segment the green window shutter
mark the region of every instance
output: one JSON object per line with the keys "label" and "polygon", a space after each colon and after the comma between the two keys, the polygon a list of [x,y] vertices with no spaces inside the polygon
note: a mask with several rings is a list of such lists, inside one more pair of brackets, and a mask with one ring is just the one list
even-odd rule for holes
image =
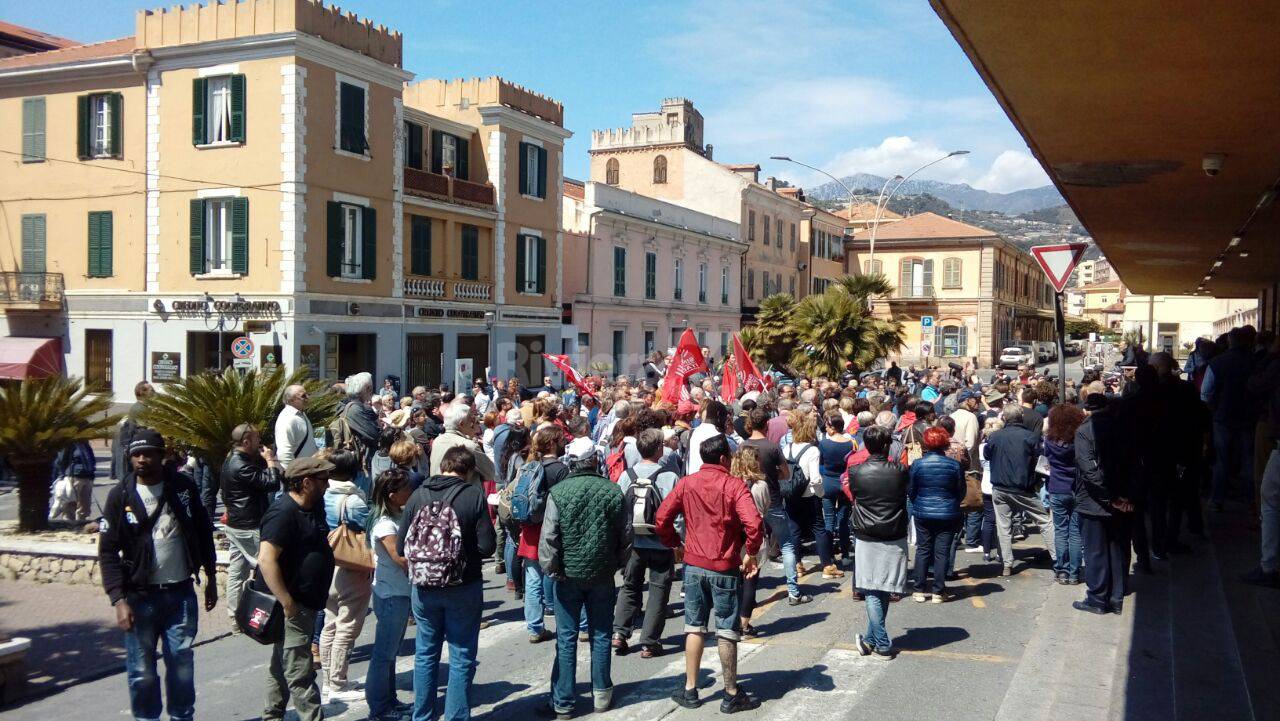
{"label": "green window shutter", "polygon": [[357,86],[341,82],[340,89],[340,149],[359,154],[363,154],[367,149],[367,140],[365,136],[365,113],[364,90]]}
{"label": "green window shutter", "polygon": [[968,356],[967,347],[967,326],[962,324],[959,328],[958,353],[959,356]]}
{"label": "green window shutter", "polygon": [[406,131],[406,151],[405,166],[416,169],[422,170],[422,126],[415,123],[405,121]]}
{"label": "green window shutter", "polygon": [[123,153],[122,144],[122,109],[123,105],[121,93],[112,93],[107,96],[110,110],[110,136],[108,146],[108,155],[117,158],[122,157]]}
{"label": "green window shutter", "polygon": [[207,123],[206,119],[207,107],[207,78],[197,78],[193,80],[192,99],[193,112],[192,117],[192,139],[193,145],[201,145],[207,143]]}
{"label": "green window shutter", "polygon": [[361,258],[362,278],[367,279],[374,279],[376,275],[377,256],[376,251],[376,214],[374,209],[370,207],[364,207],[362,213],[362,239]]}
{"label": "green window shutter", "polygon": [[411,275],[431,276],[431,219],[421,216],[411,216]]}
{"label": "green window shutter", "polygon": [[88,276],[93,277],[108,277],[112,276],[113,224],[113,217],[110,211],[95,211],[88,214]]}
{"label": "green window shutter", "polygon": [[518,144],[519,154],[519,194],[526,195],[530,193],[527,183],[528,163],[528,144],[522,142]]}
{"label": "green window shutter", "polygon": [[537,288],[537,293],[541,295],[546,292],[546,239],[543,237],[536,237],[537,267],[537,274],[536,278]]}
{"label": "green window shutter", "polygon": [[462,262],[461,273],[462,278],[468,280],[478,280],[478,268],[479,264],[478,253],[478,227],[470,225],[461,225],[461,258]]}
{"label": "green window shutter", "polygon": [[91,130],[90,117],[90,95],[77,96],[77,156],[82,159],[88,158],[91,146],[90,139]]}
{"label": "green window shutter", "polygon": [[538,163],[537,184],[537,190],[536,195],[540,198],[546,198],[546,182],[548,174],[547,159],[547,153],[545,148],[539,147],[537,150]]}
{"label": "green window shutter", "polygon": [[191,199],[190,204],[190,222],[189,269],[193,275],[203,274],[205,270],[204,217],[204,201],[200,199]]}
{"label": "green window shutter", "polygon": [[625,296],[625,275],[626,252],[625,248],[615,247],[613,255],[613,294],[620,297]]}
{"label": "green window shutter", "polygon": [[231,107],[231,118],[230,139],[234,142],[245,142],[245,114],[246,108],[245,75],[241,74],[230,75]]}
{"label": "green window shutter", "polygon": [[22,244],[22,262],[21,273],[46,273],[46,216],[42,214],[22,215],[21,222]]}
{"label": "green window shutter", "polygon": [[109,277],[113,275],[113,213],[105,210],[102,214],[99,230],[99,268],[103,277]]}
{"label": "green window shutter", "polygon": [[526,256],[530,236],[521,235],[517,235],[516,252],[516,291],[521,293],[526,292],[526,277],[527,273]]}
{"label": "green window shutter", "polygon": [[96,277],[100,276],[99,262],[100,252],[99,248],[100,238],[100,212],[88,212],[88,227],[87,238],[88,242],[87,257],[87,276]]}
{"label": "green window shutter", "polygon": [[327,241],[326,272],[329,277],[340,277],[343,252],[344,232],[344,223],[343,210],[340,203],[330,200],[327,204]]}
{"label": "green window shutter", "polygon": [[455,137],[456,148],[455,177],[462,180],[469,180],[469,140]]}
{"label": "green window shutter", "polygon": [[231,268],[234,273],[244,274],[248,273],[249,239],[248,233],[249,217],[249,204],[247,198],[240,197],[232,199],[232,226],[231,233],[232,247]]}
{"label": "green window shutter", "polygon": [[22,141],[23,162],[37,162],[45,159],[45,97],[38,98],[27,98],[23,100],[22,113],[23,128]]}
{"label": "green window shutter", "polygon": [[900,274],[899,289],[902,294],[909,295],[912,284],[912,261],[909,259],[902,259],[900,262]]}
{"label": "green window shutter", "polygon": [[441,131],[435,130],[431,130],[431,146],[430,169],[432,173],[441,174],[443,171],[442,159],[443,137]]}

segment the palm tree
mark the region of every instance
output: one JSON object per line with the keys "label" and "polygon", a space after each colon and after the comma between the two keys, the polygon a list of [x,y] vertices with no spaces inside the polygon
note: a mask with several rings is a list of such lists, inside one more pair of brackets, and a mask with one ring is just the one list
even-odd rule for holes
{"label": "palm tree", "polygon": [[791,362],[801,373],[812,376],[836,377],[843,371],[846,363],[851,361],[858,370],[869,367],[874,361],[897,351],[902,344],[904,332],[901,322],[876,318],[866,309],[867,296],[888,290],[883,276],[842,278],[825,293],[806,297],[797,307],[791,319],[796,341],[791,354]]}
{"label": "palm tree", "polygon": [[310,398],[307,413],[315,427],[324,428],[335,415],[340,398],[330,392],[326,381],[309,378],[308,368],[300,368],[287,375],[282,366],[268,372],[252,370],[244,372],[229,367],[222,373],[200,373],[164,386],[163,390],[146,398],[138,423],[156,430],[166,439],[187,450],[213,468],[218,469],[232,448],[231,431],[241,423],[252,423],[260,429],[264,443],[272,443],[275,418],[283,406],[282,399],[284,389],[289,385],[300,384],[306,387]]}
{"label": "palm tree", "polygon": [[775,294],[762,300],[757,314],[753,332],[749,333],[743,332],[740,337],[744,345],[752,357],[776,368],[789,368],[792,348],[795,342],[795,335],[791,320],[796,307],[796,301],[792,296],[784,294]]}
{"label": "palm tree", "polygon": [[88,390],[79,379],[60,376],[26,381],[0,387],[0,456],[8,460],[19,477],[19,531],[30,533],[48,528],[52,462],[57,453],[67,446],[83,441],[109,437],[121,416],[107,414],[112,402],[108,395]]}
{"label": "palm tree", "polygon": [[831,287],[847,294],[862,301],[864,306],[868,298],[883,295],[892,291],[893,287],[886,276],[881,273],[855,276],[847,275],[837,280]]}

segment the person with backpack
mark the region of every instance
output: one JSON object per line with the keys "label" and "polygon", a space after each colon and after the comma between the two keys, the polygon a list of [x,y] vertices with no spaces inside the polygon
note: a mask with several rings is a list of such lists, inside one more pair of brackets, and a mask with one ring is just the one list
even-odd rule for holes
{"label": "person with backpack", "polygon": [[636,443],[643,460],[623,473],[618,486],[624,496],[624,507],[629,515],[634,537],[632,550],[622,572],[622,588],[619,594],[614,615],[613,652],[620,656],[629,653],[629,640],[634,629],[633,621],[641,603],[646,571],[648,575],[648,592],[638,644],[642,658],[651,658],[662,654],[661,641],[666,622],[666,609],[672,585],[674,565],[674,552],[661,543],[655,532],[657,510],[673,490],[679,478],[676,474],[663,469],[659,462],[665,451],[663,430],[650,428],[640,433]]}
{"label": "person with backpack", "polygon": [[373,383],[371,373],[361,372],[348,377],[345,382],[347,396],[336,417],[327,428],[326,449],[351,451],[356,454],[364,473],[368,473],[372,458],[378,447],[379,427],[377,413],[369,406],[373,396]]}
{"label": "person with backpack", "polygon": [[88,518],[93,502],[93,482],[96,475],[96,459],[88,441],[81,440],[63,448],[56,457],[54,465],[54,479],[70,478],[72,494],[75,502],[65,507],[64,514],[67,519],[82,522]]}
{"label": "person with backpack", "polygon": [[519,523],[512,517],[511,498],[524,459],[528,452],[531,434],[528,429],[518,424],[513,424],[504,438],[502,453],[495,458],[500,475],[496,531],[497,543],[502,550],[502,570],[507,576],[506,589],[513,592],[517,601],[524,601],[524,581],[523,566],[517,555],[518,542],[520,531]]}
{"label": "person with backpack", "polygon": [[470,718],[472,684],[476,670],[483,602],[483,560],[494,553],[496,542],[483,491],[467,480],[475,470],[476,456],[465,448],[455,447],[446,452],[440,463],[440,473],[427,480],[409,498],[402,513],[397,536],[397,552],[406,559],[411,588],[411,607],[416,626],[413,721],[436,719],[437,673],[443,642],[449,644],[449,671],[443,717],[463,721]]}
{"label": "person with backpack", "polygon": [[[795,605],[808,602],[811,598],[800,593],[797,579],[806,573],[802,560],[801,540],[805,527],[811,531],[825,578],[830,570],[831,578],[838,578],[844,574],[835,564],[832,549],[832,539],[825,524],[821,504],[825,491],[820,468],[820,454],[817,449],[817,419],[812,411],[798,409],[790,415],[790,440],[782,449],[788,465],[788,482],[785,494],[780,491],[780,504],[771,504],[771,514],[776,514],[780,507],[784,513],[790,529],[789,537],[785,535],[780,540],[784,569],[788,579],[789,604]],[[794,558],[794,574],[788,570],[788,545]]]}
{"label": "person with backpack", "polygon": [[550,578],[546,576],[538,561],[538,548],[547,492],[568,475],[569,468],[562,460],[566,443],[564,432],[558,426],[550,425],[533,434],[528,456],[518,472],[511,495],[512,517],[520,526],[517,554],[522,563],[524,575],[524,616],[530,643],[540,643],[556,637],[545,628],[544,617],[553,606],[554,589]]}
{"label": "person with backpack", "polygon": [[619,486],[604,477],[599,455],[593,450],[582,456],[569,459],[568,476],[548,489],[538,547],[538,558],[542,569],[555,583],[553,600],[556,622],[556,658],[551,677],[551,710],[557,718],[566,719],[573,715],[577,651],[577,622],[585,612],[590,643],[593,707],[596,712],[607,710],[612,702],[613,685],[611,677],[610,631],[616,595],[614,576],[628,561],[632,549],[632,532]]}

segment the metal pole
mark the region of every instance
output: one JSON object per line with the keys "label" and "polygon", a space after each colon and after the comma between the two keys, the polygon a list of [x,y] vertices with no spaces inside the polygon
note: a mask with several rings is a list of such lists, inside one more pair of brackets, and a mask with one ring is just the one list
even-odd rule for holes
{"label": "metal pole", "polygon": [[1148,335],[1147,344],[1149,353],[1153,353],[1156,351],[1155,342],[1154,307],[1154,295],[1148,295],[1148,309],[1149,313],[1148,324]]}
{"label": "metal pole", "polygon": [[1065,348],[1065,321],[1063,307],[1063,293],[1055,293],[1055,328],[1057,339],[1058,363],[1058,379],[1059,403],[1066,403],[1066,371]]}

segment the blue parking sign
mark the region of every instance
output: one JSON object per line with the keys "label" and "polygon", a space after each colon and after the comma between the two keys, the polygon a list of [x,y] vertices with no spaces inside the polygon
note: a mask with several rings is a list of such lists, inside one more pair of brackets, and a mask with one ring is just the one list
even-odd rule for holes
{"label": "blue parking sign", "polygon": [[934,324],[934,320],[933,316],[927,315],[921,317],[921,325],[922,329],[929,329],[933,328]]}

